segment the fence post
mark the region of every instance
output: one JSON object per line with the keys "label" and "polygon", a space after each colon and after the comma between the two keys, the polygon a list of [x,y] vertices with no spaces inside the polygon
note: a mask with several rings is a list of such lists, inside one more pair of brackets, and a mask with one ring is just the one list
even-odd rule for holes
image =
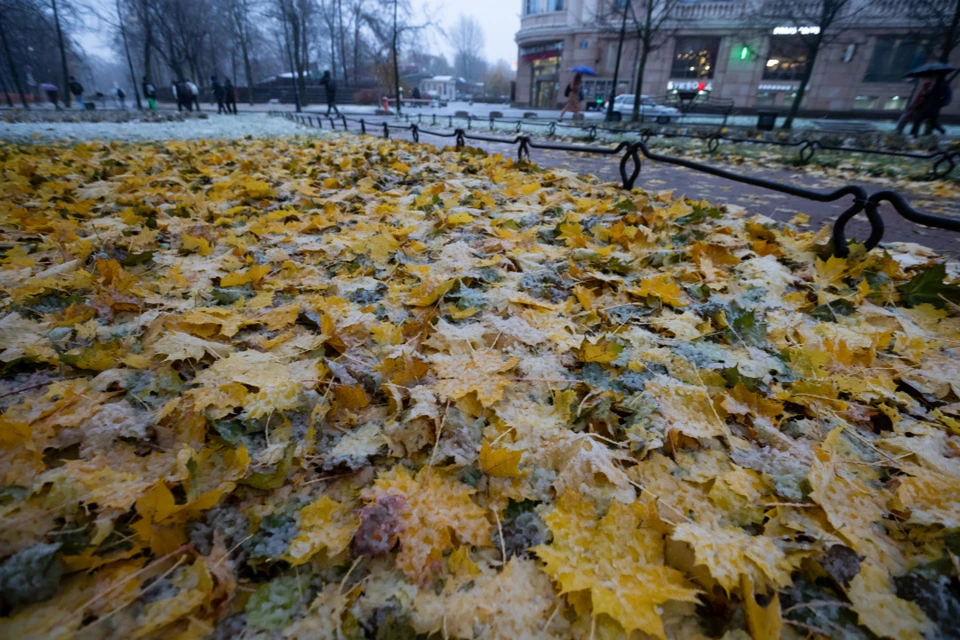
{"label": "fence post", "polygon": [[340,116],[343,124],[344,130],[347,130],[348,128],[347,120],[345,116],[341,112]]}
{"label": "fence post", "polygon": [[383,128],[384,137],[385,139],[389,139],[389,130],[387,122],[384,121],[382,124]]}
{"label": "fence post", "polygon": [[366,134],[367,133],[365,119],[361,118],[360,121],[362,134]]}

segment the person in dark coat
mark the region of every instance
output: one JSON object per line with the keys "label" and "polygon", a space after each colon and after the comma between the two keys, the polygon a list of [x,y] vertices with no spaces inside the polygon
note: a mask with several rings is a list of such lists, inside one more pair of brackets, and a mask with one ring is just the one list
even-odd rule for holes
{"label": "person in dark coat", "polygon": [[223,86],[224,100],[226,105],[227,113],[232,112],[235,116],[237,112],[236,90],[229,77],[226,77]]}
{"label": "person in dark coat", "polygon": [[326,69],[321,79],[320,84],[324,85],[326,90],[326,98],[328,106],[327,115],[329,115],[332,108],[336,112],[338,116],[341,115],[336,104],[336,81],[331,75],[330,71]]}
{"label": "person in dark coat", "polygon": [[217,105],[217,114],[225,113],[229,113],[229,108],[224,105],[224,87],[217,81],[217,77],[215,75],[211,77],[211,83],[213,91],[213,96]]}
{"label": "person in dark coat", "polygon": [[146,76],[143,76],[142,83],[142,89],[145,97],[151,110],[156,110],[156,103],[157,91],[153,83],[149,82]]}
{"label": "person in dark coat", "polygon": [[945,129],[939,122],[940,111],[951,103],[952,99],[952,90],[946,73],[938,74],[929,98],[929,105],[924,115],[926,119],[925,131],[925,135],[929,135],[935,130],[943,134],[947,133]]}
{"label": "person in dark coat", "polygon": [[75,100],[79,108],[84,108],[83,101],[84,86],[73,76],[69,76],[69,89]]}

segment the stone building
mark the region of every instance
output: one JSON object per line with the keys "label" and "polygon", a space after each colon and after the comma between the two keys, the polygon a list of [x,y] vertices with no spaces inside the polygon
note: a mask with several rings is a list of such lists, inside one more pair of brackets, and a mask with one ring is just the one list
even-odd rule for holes
{"label": "stone building", "polygon": [[[750,112],[760,109],[786,110],[791,104],[806,65],[806,50],[798,39],[813,26],[801,24],[760,24],[754,0],[680,0],[672,9],[669,22],[652,41],[656,48],[648,57],[642,93],[661,100],[670,91],[697,89],[714,98],[732,99],[739,112]],[[892,117],[904,108],[915,85],[902,77],[911,68],[935,57],[938,42],[936,34],[924,29],[906,7],[909,0],[862,0],[848,26],[829,38],[830,42],[819,52],[802,106],[802,113],[809,115],[845,113],[862,117]],[[621,16],[627,0],[518,0],[521,4],[521,27],[514,38],[518,45],[517,106],[553,109],[563,102],[563,89],[571,80],[570,66],[587,65],[596,69],[597,77],[586,78],[583,86],[587,101],[609,96],[613,80]],[[618,93],[633,93],[639,57],[638,41],[629,24],[621,58]],[[955,100],[941,112],[948,118],[960,115],[960,100]],[[954,66],[960,66],[960,50],[954,52]]]}

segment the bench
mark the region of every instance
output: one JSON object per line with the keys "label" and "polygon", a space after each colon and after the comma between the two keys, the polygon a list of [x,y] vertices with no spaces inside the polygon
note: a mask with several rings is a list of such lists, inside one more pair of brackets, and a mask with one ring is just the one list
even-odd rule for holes
{"label": "bench", "polygon": [[684,118],[692,116],[721,117],[723,124],[727,124],[727,119],[734,109],[735,104],[732,99],[715,98],[693,91],[674,91],[666,93],[665,103],[678,109]]}
{"label": "bench", "polygon": [[865,122],[853,122],[839,121],[819,120],[814,123],[816,127],[822,131],[830,133],[853,134],[857,134],[872,133],[878,130],[875,125]]}

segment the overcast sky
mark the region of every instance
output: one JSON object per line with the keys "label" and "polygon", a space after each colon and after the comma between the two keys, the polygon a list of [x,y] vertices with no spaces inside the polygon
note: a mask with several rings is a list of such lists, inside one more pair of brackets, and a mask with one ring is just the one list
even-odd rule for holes
{"label": "overcast sky", "polygon": [[[437,11],[439,22],[445,27],[452,27],[461,13],[475,18],[483,28],[486,45],[486,58],[492,62],[502,58],[513,62],[516,58],[517,52],[514,36],[519,29],[522,0],[412,0],[415,7],[429,6]],[[437,37],[436,47],[447,56],[448,60],[452,63],[452,52],[446,41],[441,37]]]}
{"label": "overcast sky", "polygon": [[[485,57],[492,62],[502,58],[510,62],[515,62],[517,53],[514,36],[520,25],[521,0],[411,0],[416,12],[427,10],[435,15],[440,26],[448,28],[453,26],[461,13],[475,18],[483,28],[486,44]],[[88,30],[77,38],[88,53],[106,58],[117,58],[110,43],[104,41],[101,34],[102,27],[92,20]],[[446,39],[438,32],[430,37],[429,49],[434,53],[444,53],[450,63],[454,62],[452,52]]]}

